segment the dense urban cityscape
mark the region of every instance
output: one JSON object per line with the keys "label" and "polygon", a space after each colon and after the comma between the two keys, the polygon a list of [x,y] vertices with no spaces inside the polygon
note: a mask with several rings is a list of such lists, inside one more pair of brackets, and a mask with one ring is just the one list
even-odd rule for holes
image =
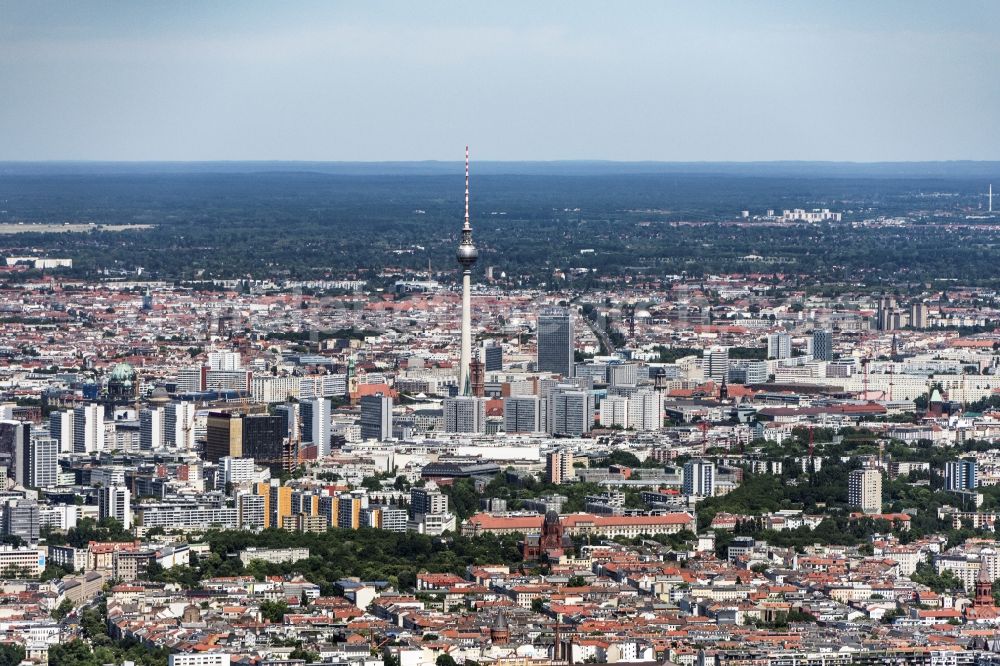
{"label": "dense urban cityscape", "polygon": [[[74,256],[8,255],[0,295],[3,322],[0,472],[3,476],[2,633],[9,659],[58,664],[133,662],[185,666],[336,663],[369,666],[602,663],[745,664],[981,664],[1000,654],[1000,548],[994,531],[1000,511],[1000,310],[994,288],[973,283],[823,284],[813,274],[757,256],[758,270],[701,275],[594,275],[596,287],[518,287],[478,260],[467,153],[464,214],[454,270],[384,265],[375,284],[362,279],[160,279],[142,270],[74,274]],[[846,223],[840,210],[733,211],[733,222],[798,229]],[[966,225],[994,219],[989,199],[965,210]]]}

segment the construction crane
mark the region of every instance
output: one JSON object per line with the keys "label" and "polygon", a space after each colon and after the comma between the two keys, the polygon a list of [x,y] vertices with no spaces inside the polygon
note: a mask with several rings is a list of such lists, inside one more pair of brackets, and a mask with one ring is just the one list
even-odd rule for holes
{"label": "construction crane", "polygon": [[868,390],[869,380],[868,371],[869,359],[866,357],[861,360],[863,371],[863,386],[862,399],[868,402]]}

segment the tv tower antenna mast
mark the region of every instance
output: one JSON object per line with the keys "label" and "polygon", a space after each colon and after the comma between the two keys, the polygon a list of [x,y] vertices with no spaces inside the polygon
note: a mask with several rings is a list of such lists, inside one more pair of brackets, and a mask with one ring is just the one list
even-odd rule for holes
{"label": "tv tower antenna mast", "polygon": [[471,269],[478,259],[478,251],[473,243],[469,209],[469,149],[466,145],[465,160],[465,212],[461,238],[456,257],[462,268],[462,306],[459,384],[459,395],[471,396],[470,365],[472,360],[471,349]]}

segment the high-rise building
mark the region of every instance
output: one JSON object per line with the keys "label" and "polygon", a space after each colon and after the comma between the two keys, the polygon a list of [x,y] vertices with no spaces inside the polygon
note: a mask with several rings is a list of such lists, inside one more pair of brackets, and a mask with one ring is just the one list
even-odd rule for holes
{"label": "high-rise building", "polygon": [[471,395],[472,391],[470,376],[470,364],[472,360],[471,309],[471,270],[478,258],[478,251],[473,243],[469,209],[469,151],[466,145],[465,184],[465,214],[460,245],[457,250],[457,260],[462,268],[462,306],[459,381],[459,395]]}
{"label": "high-rise building", "polygon": [[299,411],[301,423],[302,442],[315,445],[318,459],[330,454],[331,428],[331,402],[323,397],[310,400],[306,400],[299,403]]}
{"label": "high-rise building", "polygon": [[574,457],[572,451],[568,449],[561,449],[549,453],[546,458],[546,468],[545,477],[547,482],[558,485],[570,481],[575,477],[574,468]]}
{"label": "high-rise building", "polygon": [[242,415],[236,412],[220,411],[213,411],[208,414],[206,424],[206,441],[202,457],[208,462],[217,462],[224,457],[243,457],[243,422]]}
{"label": "high-rise building", "polygon": [[392,416],[393,402],[391,397],[379,395],[373,396],[362,396],[361,401],[361,435],[363,440],[371,440],[384,441],[392,438]]}
{"label": "high-rise building", "polygon": [[484,342],[482,351],[483,355],[484,370],[488,373],[491,372],[500,372],[503,368],[503,353],[501,344],[494,342]]}
{"label": "high-rise building", "polygon": [[730,383],[749,385],[758,384],[767,382],[769,375],[767,361],[742,359],[731,362],[728,374],[728,378]]}
{"label": "high-rise building", "polygon": [[706,352],[703,362],[704,376],[720,384],[728,376],[729,358],[729,352],[727,347],[712,347]]}
{"label": "high-rise building", "polygon": [[891,296],[883,296],[877,302],[876,325],[879,330],[894,330],[898,321],[897,303],[895,297]]}
{"label": "high-rise building", "polygon": [[241,529],[257,531],[265,528],[265,524],[267,521],[267,500],[264,496],[254,493],[243,493],[238,496],[237,504],[238,510],[238,524]]}
{"label": "high-rise building", "polygon": [[256,477],[256,465],[254,459],[250,458],[236,458],[227,456],[220,459],[219,464],[219,476],[223,484],[238,484],[250,482]]}
{"label": "high-rise building", "polygon": [[568,390],[560,389],[553,392],[550,399],[552,404],[551,410],[552,418],[549,424],[552,434],[579,436],[591,430],[593,423],[594,404],[593,395],[587,391]]}
{"label": "high-rise building", "polygon": [[282,419],[283,426],[289,438],[297,438],[304,435],[300,429],[300,412],[298,403],[289,402],[284,404],[277,405],[274,409],[274,413]]}
{"label": "high-rise building", "polygon": [[834,357],[833,354],[833,335],[832,331],[819,329],[814,331],[812,335],[813,358],[818,361],[832,361]]}
{"label": "high-rise building", "polygon": [[910,316],[909,320],[910,326],[916,329],[924,329],[928,327],[928,306],[924,303],[920,302],[916,302],[910,305]]}
{"label": "high-rise building", "polygon": [[511,396],[504,399],[504,431],[508,433],[529,433],[545,431],[545,404],[543,399],[533,395],[521,395],[517,396]]}
{"label": "high-rise building", "polygon": [[28,451],[31,435],[31,423],[14,420],[2,420],[0,424],[0,466],[5,469],[8,477],[25,486],[28,482]]}
{"label": "high-rise building", "polygon": [[58,441],[49,437],[32,437],[28,446],[28,454],[25,463],[27,470],[27,477],[25,485],[35,488],[48,488],[57,486],[58,472]]}
{"label": "high-rise building", "polygon": [[862,512],[872,514],[881,512],[882,502],[882,476],[880,471],[876,469],[861,469],[850,472],[848,479],[848,501],[850,505],[859,508]]}
{"label": "high-rise building", "polygon": [[959,491],[972,490],[978,486],[977,469],[977,463],[975,458],[965,458],[956,460],[947,461],[945,467],[945,478],[946,490],[953,491]]}
{"label": "high-rise building", "polygon": [[789,333],[779,332],[767,335],[767,354],[768,358],[777,359],[783,359],[791,357],[791,337]]}
{"label": "high-rise building", "polygon": [[637,385],[638,381],[638,365],[631,363],[619,363],[608,366],[608,382],[611,387],[633,387]]}
{"label": "high-rise building", "polygon": [[277,528],[281,528],[285,519],[292,515],[291,506],[291,500],[292,488],[287,486],[282,486],[279,480],[273,478],[269,484],[259,484],[259,492],[266,493],[268,499],[267,506],[268,514],[267,527]]}
{"label": "high-rise building", "polygon": [[233,371],[242,369],[242,362],[240,353],[232,351],[213,351],[208,353],[208,368],[213,371]]}
{"label": "high-rise building", "polygon": [[165,405],[164,410],[164,446],[184,451],[191,451],[194,447],[195,440],[194,425],[194,405],[186,402],[178,402]]}
{"label": "high-rise building", "polygon": [[486,421],[485,400],[474,396],[461,396],[453,398],[446,398],[443,402],[444,431],[455,433],[481,433],[485,432]]}
{"label": "high-rise building", "polygon": [[74,416],[73,434],[74,438],[74,452],[86,454],[103,451],[105,443],[104,406],[99,404],[91,404],[76,407],[73,412]]}
{"label": "high-rise building", "polygon": [[716,470],[714,463],[708,460],[696,459],[688,461],[684,464],[682,476],[683,488],[683,494],[689,496],[710,497],[714,495]]}
{"label": "high-rise building", "polygon": [[651,431],[660,429],[663,425],[663,416],[662,397],[656,391],[642,390],[631,395],[628,399],[628,426],[638,431]]}
{"label": "high-rise building", "polygon": [[411,508],[414,514],[442,514],[448,512],[448,496],[444,494],[435,486],[433,487],[415,487],[411,489],[410,496],[410,502]]}
{"label": "high-rise building", "polygon": [[367,494],[363,491],[353,491],[350,493],[344,493],[339,496],[337,506],[338,511],[337,522],[337,527],[347,529],[358,529],[360,526],[361,510],[368,507],[368,499]]}
{"label": "high-rise building", "polygon": [[254,459],[257,464],[266,466],[271,469],[272,474],[279,475],[293,467],[297,460],[289,460],[284,444],[287,440],[282,419],[278,416],[258,414],[243,416],[242,435],[242,455]]}
{"label": "high-rise building", "polygon": [[101,487],[98,494],[99,500],[99,515],[100,519],[113,518],[119,522],[125,530],[130,529],[132,525],[131,500],[131,492],[127,487],[116,485]]}
{"label": "high-rise building", "polygon": [[37,501],[32,499],[13,499],[7,501],[4,510],[4,530],[5,534],[18,537],[30,544],[37,544],[40,538],[40,530],[41,524],[39,507]]}
{"label": "high-rise building", "polygon": [[158,450],[164,447],[165,421],[163,408],[148,408],[140,411],[139,417],[140,425],[140,449],[144,451]]}
{"label": "high-rise building", "polygon": [[72,411],[56,411],[51,413],[49,419],[49,428],[51,437],[57,441],[60,453],[72,453],[74,444],[74,415]]}
{"label": "high-rise building", "polygon": [[605,397],[601,402],[600,407],[600,422],[602,427],[607,428],[619,427],[626,430],[629,426],[629,399],[623,396],[612,396]]}
{"label": "high-rise building", "polygon": [[404,509],[391,506],[379,505],[379,528],[387,531],[403,533],[407,531],[408,521],[408,512]]}
{"label": "high-rise building", "polygon": [[537,336],[537,360],[536,367],[538,371],[555,373],[567,378],[572,376],[574,357],[574,333],[572,312],[567,308],[546,308],[538,315]]}

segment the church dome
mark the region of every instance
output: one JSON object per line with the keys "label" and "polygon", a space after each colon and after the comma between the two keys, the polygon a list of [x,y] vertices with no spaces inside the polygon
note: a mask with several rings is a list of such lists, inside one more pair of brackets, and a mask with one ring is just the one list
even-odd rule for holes
{"label": "church dome", "polygon": [[130,383],[135,381],[136,376],[136,372],[132,365],[123,362],[115,365],[110,374],[110,380],[120,383]]}

